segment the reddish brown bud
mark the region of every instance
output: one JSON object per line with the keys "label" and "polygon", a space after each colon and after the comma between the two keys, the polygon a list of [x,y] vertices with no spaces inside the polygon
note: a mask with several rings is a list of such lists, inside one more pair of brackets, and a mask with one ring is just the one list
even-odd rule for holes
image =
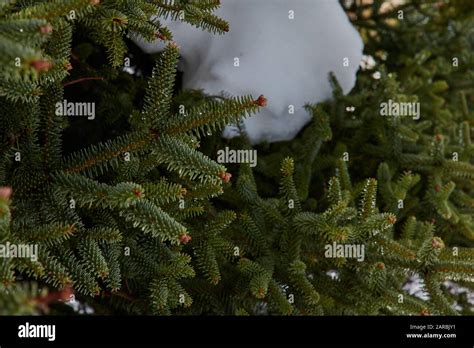
{"label": "reddish brown bud", "polygon": [[10,187],[0,187],[0,198],[7,199],[9,199],[12,193],[12,188]]}
{"label": "reddish brown bud", "polygon": [[422,310],[420,314],[422,316],[429,316],[431,315],[428,309],[426,308]]}
{"label": "reddish brown bud", "polygon": [[385,270],[385,264],[381,262],[380,262],[376,264],[376,267],[381,270]]}
{"label": "reddish brown bud", "polygon": [[443,135],[439,134],[435,135],[436,142],[437,141],[442,141],[443,139]]}
{"label": "reddish brown bud", "polygon": [[94,6],[99,4],[100,2],[100,0],[90,0],[90,4]]}
{"label": "reddish brown bud", "polygon": [[180,49],[180,46],[175,42],[171,42],[170,44],[169,42],[169,46],[178,50]]}
{"label": "reddish brown bud", "polygon": [[397,220],[396,216],[391,214],[391,215],[388,216],[388,222],[393,225],[394,224],[395,224]]}
{"label": "reddish brown bud", "polygon": [[40,32],[43,34],[48,34],[52,32],[53,31],[53,27],[49,23],[41,27],[40,28]]}
{"label": "reddish brown bud", "polygon": [[[155,33],[155,37],[163,41],[169,41],[170,39],[170,37],[166,34],[168,33],[163,33],[162,31],[158,31]],[[170,42],[172,43],[168,43],[174,47],[179,48],[177,44],[174,42]]]}
{"label": "reddish brown bud", "polygon": [[438,249],[444,248],[444,243],[442,239],[438,237],[434,237],[432,240],[432,244],[431,242],[433,248]]}
{"label": "reddish brown bud", "polygon": [[434,189],[435,189],[436,192],[440,192],[441,190],[441,185],[437,184],[436,184]]}
{"label": "reddish brown bud", "polygon": [[68,71],[72,70],[73,68],[71,63],[67,62],[68,63],[64,64],[64,68]]}
{"label": "reddish brown bud", "polygon": [[230,180],[232,176],[230,173],[226,172],[221,172],[219,175],[220,178],[226,183],[230,182]]}
{"label": "reddish brown bud", "polygon": [[182,244],[186,244],[193,239],[192,238],[190,235],[189,235],[185,233],[181,235],[179,239]]}
{"label": "reddish brown bud", "polygon": [[155,35],[155,37],[163,41],[166,41],[167,39],[162,33],[158,32],[156,32]]}
{"label": "reddish brown bud", "polygon": [[142,195],[142,191],[139,189],[134,189],[133,192],[136,197],[140,198]]}
{"label": "reddish brown bud", "polygon": [[47,60],[34,60],[36,61],[32,61],[30,64],[33,68],[39,72],[47,71],[52,68],[53,63]]}
{"label": "reddish brown bud", "polygon": [[257,100],[254,101],[254,103],[261,107],[265,107],[267,104],[267,99],[262,95],[260,95]]}

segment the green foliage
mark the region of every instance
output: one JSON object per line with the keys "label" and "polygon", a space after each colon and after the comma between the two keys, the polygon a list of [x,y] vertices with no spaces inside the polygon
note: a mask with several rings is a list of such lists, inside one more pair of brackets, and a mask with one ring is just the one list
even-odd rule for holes
{"label": "green foliage", "polygon": [[[209,219],[209,235],[189,221],[208,211],[209,199],[222,193],[224,182],[230,179],[225,167],[197,150],[200,138],[209,130],[218,131],[229,122],[236,122],[259,109],[259,103],[250,96],[230,98],[222,101],[208,101],[190,109],[185,121],[172,104],[179,56],[178,46],[171,42],[157,58],[147,87],[137,87],[136,92],[145,96],[127,104],[130,112],[127,118],[108,121],[123,124],[107,140],[78,142],[64,134],[73,128],[76,122],[58,114],[56,103],[62,103],[71,84],[82,83],[91,77],[97,80],[124,78],[123,74],[106,67],[96,68],[92,76],[87,76],[93,69],[93,51],[86,40],[102,45],[112,69],[123,66],[128,47],[125,34],[141,35],[150,40],[168,33],[152,16],[169,7],[167,3],[143,1],[27,1],[2,7],[0,11],[1,43],[1,147],[0,172],[2,191],[12,189],[13,195],[1,199],[1,242],[38,246],[38,259],[2,257],[0,277],[3,285],[0,300],[10,302],[3,312],[12,314],[45,312],[49,304],[41,301],[22,279],[36,280],[43,291],[71,287],[83,303],[102,302],[108,310],[165,314],[192,305],[192,300],[181,282],[195,274],[190,255],[183,252],[183,246],[194,237],[198,267],[215,283],[220,278],[216,259],[225,249],[219,234],[235,217],[231,211]],[[211,15],[218,3],[205,1],[182,6],[192,24],[214,31],[225,30],[226,23]],[[111,82],[103,95],[106,102],[98,108],[98,117],[107,120],[114,101]],[[75,43],[79,31],[84,43]],[[71,73],[77,80],[65,81]],[[124,298],[134,303],[123,303]]]}
{"label": "green foliage", "polygon": [[[131,1],[59,0],[4,1],[0,6],[0,235],[0,243],[38,245],[38,259],[0,257],[0,314],[65,314],[72,310],[63,304],[73,292],[81,305],[91,307],[96,314],[215,315],[427,315],[472,314],[472,307],[463,296],[448,292],[446,279],[472,290],[474,275],[474,147],[472,143],[474,59],[474,9],[468,0],[410,1],[391,9],[378,0],[365,5],[349,1],[340,2],[366,42],[365,53],[375,58],[376,66],[359,71],[356,88],[345,96],[333,75],[334,97],[331,101],[305,106],[313,121],[292,141],[258,146],[258,167],[230,164],[228,168],[214,160],[217,150],[227,146],[251,150],[245,136],[226,141],[217,135],[224,126],[258,111],[263,99],[250,96],[219,98],[207,96],[201,91],[179,91],[178,46],[171,41],[156,57],[146,57],[127,38],[137,34],[148,40],[172,40],[172,33],[159,22],[165,18],[184,21],[218,35],[230,30],[227,23],[212,13],[219,5],[219,0],[135,0]],[[66,100],[94,102],[97,107],[94,121],[58,115],[56,103]],[[388,101],[421,103],[421,119],[380,116],[380,104]],[[426,301],[408,293],[403,286],[416,274],[429,297]]]}

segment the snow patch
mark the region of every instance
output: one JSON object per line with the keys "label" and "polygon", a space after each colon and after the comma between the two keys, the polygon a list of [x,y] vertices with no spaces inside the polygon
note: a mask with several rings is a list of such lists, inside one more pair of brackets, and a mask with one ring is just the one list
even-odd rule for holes
{"label": "snow patch", "polygon": [[[304,104],[321,102],[331,97],[332,91],[328,78],[330,71],[334,73],[345,93],[349,92],[355,84],[356,76],[362,57],[363,43],[358,33],[352,25],[337,0],[270,0],[222,0],[216,15],[230,22],[230,31],[224,35],[215,35],[182,22],[164,21],[173,34],[175,40],[181,48],[182,61],[180,67],[184,72],[184,87],[190,89],[202,89],[210,95],[252,95],[256,98],[263,93],[268,100],[268,105],[257,115],[244,119],[244,126],[252,143],[281,141],[292,139],[311,118],[304,108]],[[164,42],[147,43],[139,39],[134,39],[145,52],[152,53],[163,50]],[[237,132],[235,127],[227,127],[224,131],[224,137],[234,137]]]}

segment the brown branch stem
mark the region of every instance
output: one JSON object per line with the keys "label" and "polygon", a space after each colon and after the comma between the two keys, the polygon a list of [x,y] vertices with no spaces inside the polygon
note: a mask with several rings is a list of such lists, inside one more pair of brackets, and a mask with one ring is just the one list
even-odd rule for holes
{"label": "brown branch stem", "polygon": [[85,81],[92,80],[104,80],[104,78],[102,77],[85,77],[83,78],[77,79],[63,84],[63,88],[64,87],[78,83]]}

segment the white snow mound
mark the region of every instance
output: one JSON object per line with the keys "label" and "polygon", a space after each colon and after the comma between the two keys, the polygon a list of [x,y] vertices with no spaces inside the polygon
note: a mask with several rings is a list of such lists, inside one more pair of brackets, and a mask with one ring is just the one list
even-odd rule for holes
{"label": "white snow mound", "polygon": [[[332,93],[328,77],[330,72],[334,73],[346,94],[354,87],[357,71],[362,57],[363,43],[358,33],[351,24],[337,0],[221,0],[221,7],[214,13],[230,23],[230,31],[224,35],[212,34],[182,22],[168,21],[163,22],[173,32],[174,39],[181,48],[182,61],[180,67],[184,72],[184,88],[202,89],[208,94],[252,95],[256,98],[262,94],[268,99],[268,104],[258,115],[244,119],[246,131],[253,144],[264,140],[272,142],[292,139],[311,118],[303,106],[307,103],[316,103],[330,98]],[[146,53],[153,53],[163,49],[163,42],[148,43],[142,40],[135,40]],[[228,126],[224,131],[224,137],[233,137],[236,133],[235,128]]]}

